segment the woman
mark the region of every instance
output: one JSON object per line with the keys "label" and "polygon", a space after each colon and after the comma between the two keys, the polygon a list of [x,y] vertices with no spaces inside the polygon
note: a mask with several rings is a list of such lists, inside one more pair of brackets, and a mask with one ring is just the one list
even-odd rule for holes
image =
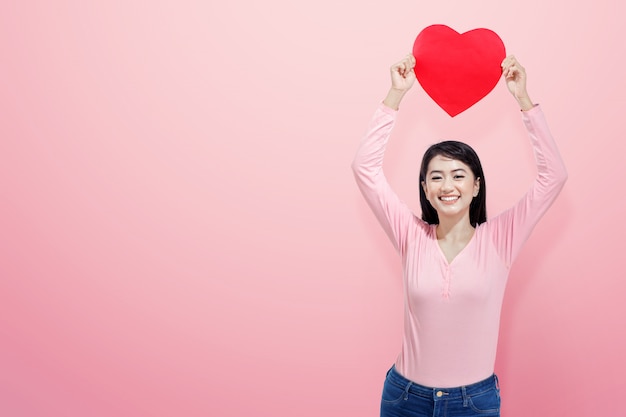
{"label": "woman", "polygon": [[533,228],[558,195],[567,178],[566,170],[549,131],[540,107],[532,102],[526,90],[526,72],[512,55],[501,63],[507,87],[519,104],[535,155],[538,173],[532,187],[516,205],[496,217],[487,220],[485,204],[485,179],[478,157],[469,146],[460,142],[448,141],[431,146],[424,155],[420,171],[422,219],[415,216],[390,188],[382,169],[385,147],[392,130],[401,100],[415,82],[414,58],[410,55],[391,67],[391,89],[375,113],[353,163],[353,170],[361,192],[402,258],[405,306],[403,345],[396,362],[386,375],[381,402],[381,416],[500,416],[500,399],[498,381],[494,371],[501,305],[510,267]]}

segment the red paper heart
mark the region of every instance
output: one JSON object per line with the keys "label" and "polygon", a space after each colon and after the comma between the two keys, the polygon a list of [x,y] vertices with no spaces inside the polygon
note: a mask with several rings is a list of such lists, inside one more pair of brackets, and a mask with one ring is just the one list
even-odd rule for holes
{"label": "red paper heart", "polygon": [[413,48],[413,54],[416,60],[415,71],[416,77],[427,94],[446,112],[453,117],[467,109],[485,97],[496,85],[502,73],[501,64],[506,55],[503,42],[495,32],[485,28],[476,29],[460,34],[446,25],[432,25],[422,30],[416,39]]}

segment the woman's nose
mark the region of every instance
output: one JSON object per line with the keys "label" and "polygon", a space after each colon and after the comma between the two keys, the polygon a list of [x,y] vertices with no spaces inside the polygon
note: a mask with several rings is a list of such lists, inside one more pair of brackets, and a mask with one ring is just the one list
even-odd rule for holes
{"label": "woman's nose", "polygon": [[455,188],[453,186],[452,179],[450,178],[444,178],[442,185],[442,191],[451,191]]}

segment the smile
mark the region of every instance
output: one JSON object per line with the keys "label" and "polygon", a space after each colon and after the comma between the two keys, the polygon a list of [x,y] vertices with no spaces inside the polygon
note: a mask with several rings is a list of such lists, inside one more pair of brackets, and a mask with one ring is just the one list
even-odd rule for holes
{"label": "smile", "polygon": [[439,199],[445,202],[450,202],[458,200],[461,197],[457,196],[443,196],[439,197]]}

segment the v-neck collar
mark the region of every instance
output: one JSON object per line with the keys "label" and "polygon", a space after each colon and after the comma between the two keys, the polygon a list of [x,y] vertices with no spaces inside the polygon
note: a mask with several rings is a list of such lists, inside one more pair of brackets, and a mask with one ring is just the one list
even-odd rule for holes
{"label": "v-neck collar", "polygon": [[455,263],[455,262],[467,249],[472,244],[475,239],[478,232],[478,226],[476,227],[472,236],[465,246],[453,257],[451,261],[448,260],[443,250],[440,245],[437,235],[436,230],[437,226],[436,224],[431,226],[431,235],[433,239],[441,258],[445,264],[448,267]]}

